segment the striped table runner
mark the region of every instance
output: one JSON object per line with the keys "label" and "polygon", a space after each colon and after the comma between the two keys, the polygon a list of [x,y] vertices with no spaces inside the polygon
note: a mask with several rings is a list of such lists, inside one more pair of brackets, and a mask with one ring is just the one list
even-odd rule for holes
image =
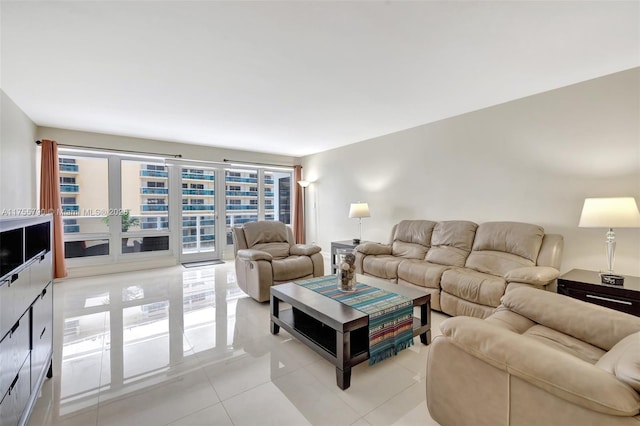
{"label": "striped table runner", "polygon": [[409,298],[364,284],[357,283],[355,292],[343,292],[337,289],[337,277],[332,275],[312,279],[296,281],[297,284],[331,298],[363,312],[369,315],[369,364],[372,365],[394,355],[413,344],[413,301]]}

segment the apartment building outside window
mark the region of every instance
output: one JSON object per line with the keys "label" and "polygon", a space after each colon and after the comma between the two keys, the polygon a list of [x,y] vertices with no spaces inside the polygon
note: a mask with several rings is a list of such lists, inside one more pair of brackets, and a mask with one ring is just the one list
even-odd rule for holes
{"label": "apartment building outside window", "polygon": [[[130,159],[107,153],[85,156],[60,153],[60,172],[61,201],[65,211],[64,224],[67,257],[115,256],[117,260],[132,253],[169,250],[171,234],[177,238],[175,249],[181,249],[180,256],[222,249],[232,244],[231,226],[258,220],[281,220],[290,225],[288,197],[292,173],[259,169],[201,167],[168,165],[147,160]],[[222,192],[216,195],[216,176],[220,172],[221,181]],[[225,220],[218,225],[217,216],[224,212]],[[177,195],[178,208],[172,207],[172,197]],[[216,239],[217,232],[225,232],[226,238]],[[171,220],[171,215],[179,211],[181,216]],[[118,179],[110,179],[109,174],[115,171]],[[216,246],[217,239],[223,243],[220,247]]]}

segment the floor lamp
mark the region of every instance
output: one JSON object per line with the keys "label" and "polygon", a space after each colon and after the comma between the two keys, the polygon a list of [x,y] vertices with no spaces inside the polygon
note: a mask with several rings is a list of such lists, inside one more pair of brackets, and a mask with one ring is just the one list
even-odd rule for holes
{"label": "floor lamp", "polygon": [[[302,189],[302,220],[303,228],[305,231],[304,233],[306,234],[306,222],[305,224],[306,218],[306,188],[310,185],[310,181],[301,180],[297,182],[300,186]],[[302,243],[306,242],[306,238],[303,234]]]}

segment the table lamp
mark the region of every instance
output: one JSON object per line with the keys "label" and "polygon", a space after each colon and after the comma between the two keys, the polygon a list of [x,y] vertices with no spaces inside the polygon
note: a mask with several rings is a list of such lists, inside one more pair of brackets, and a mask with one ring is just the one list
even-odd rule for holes
{"label": "table lamp", "polygon": [[353,238],[353,244],[360,244],[362,233],[362,228],[361,226],[362,222],[362,218],[366,217],[370,217],[369,206],[368,208],[368,203],[362,203],[360,202],[356,203],[350,203],[349,218],[359,218],[359,236],[357,239]]}
{"label": "table lamp", "polygon": [[609,198],[586,198],[583,207],[578,227],[607,228],[606,241],[607,262],[608,268],[607,273],[601,274],[601,279],[604,284],[612,284],[623,285],[624,277],[613,273],[615,250],[616,243],[613,228],[635,228],[640,227],[640,214],[634,197],[613,197]]}

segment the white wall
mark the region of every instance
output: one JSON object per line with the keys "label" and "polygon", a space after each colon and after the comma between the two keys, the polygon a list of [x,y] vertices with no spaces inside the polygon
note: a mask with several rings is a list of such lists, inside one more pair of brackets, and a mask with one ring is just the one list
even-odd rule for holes
{"label": "white wall", "polygon": [[[363,219],[363,240],[387,242],[393,224],[403,219],[451,220],[460,219],[482,222],[500,220],[518,221],[540,224],[548,233],[561,233],[565,239],[562,272],[575,268],[606,270],[604,242],[606,229],[577,228],[584,197],[597,196],[634,196],[640,205],[640,68],[630,70],[574,85],[303,158],[304,178],[313,182],[307,193],[307,241],[317,241],[327,253],[332,240],[350,239],[357,235],[357,219],[348,219],[349,202],[368,201],[372,217]],[[618,229],[615,271],[640,277],[640,229]]]}
{"label": "white wall", "polygon": [[34,143],[36,139],[36,126],[26,115],[1,89],[0,92],[0,213],[6,209],[32,209],[37,207],[36,158],[37,147]]}

